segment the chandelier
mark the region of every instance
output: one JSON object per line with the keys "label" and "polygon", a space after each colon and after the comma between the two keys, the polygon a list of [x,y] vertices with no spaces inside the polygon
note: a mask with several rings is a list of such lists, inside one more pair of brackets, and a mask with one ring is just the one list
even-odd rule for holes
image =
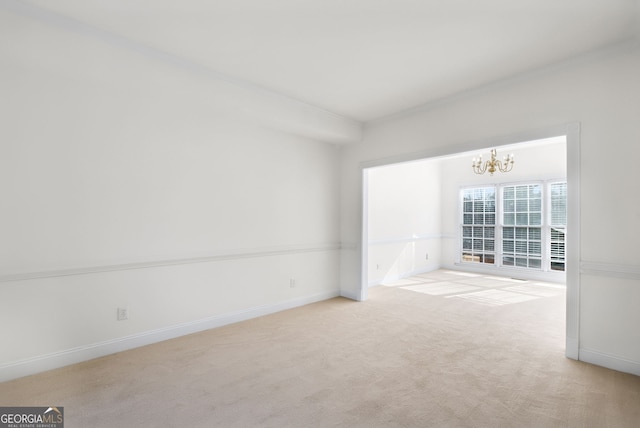
{"label": "chandelier", "polygon": [[502,161],[496,159],[497,150],[493,149],[491,151],[491,159],[483,163],[481,154],[478,159],[474,157],[472,161],[472,166],[474,173],[479,174],[483,174],[487,171],[492,175],[497,170],[504,172],[510,172],[513,168],[514,160],[514,156],[512,153],[508,155],[504,156]]}

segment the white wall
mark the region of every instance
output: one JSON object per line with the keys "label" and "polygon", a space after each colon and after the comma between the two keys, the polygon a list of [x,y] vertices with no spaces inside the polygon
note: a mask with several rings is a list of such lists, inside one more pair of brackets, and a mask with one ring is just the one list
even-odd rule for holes
{"label": "white wall", "polygon": [[[339,150],[333,145],[266,127],[232,110],[244,106],[236,100],[221,99],[207,78],[167,63],[23,17],[0,13],[0,26],[7,37],[0,38],[0,148],[0,242],[0,380],[7,379],[238,320],[338,295],[339,250]],[[129,308],[129,321],[116,321],[117,307]]]}
{"label": "white wall", "polygon": [[441,217],[440,194],[440,169],[438,161],[422,161],[375,168],[367,170],[368,178],[368,285],[375,285],[437,268],[440,264]]}
{"label": "white wall", "polygon": [[362,298],[360,269],[361,209],[359,204],[361,191],[361,168],[421,157],[436,156],[512,142],[508,136],[539,133],[574,121],[580,124],[580,155],[568,161],[578,163],[581,172],[579,201],[581,224],[579,249],[573,249],[579,256],[577,291],[579,295],[579,358],[640,375],[640,312],[629,302],[640,302],[640,270],[637,266],[636,248],[640,235],[636,226],[640,216],[640,204],[636,198],[627,196],[636,194],[640,173],[635,163],[640,153],[640,78],[640,53],[637,45],[629,45],[497,84],[393,118],[369,124],[366,128],[363,143],[343,148],[342,159],[342,241],[348,244],[342,252],[341,285],[345,294]]}

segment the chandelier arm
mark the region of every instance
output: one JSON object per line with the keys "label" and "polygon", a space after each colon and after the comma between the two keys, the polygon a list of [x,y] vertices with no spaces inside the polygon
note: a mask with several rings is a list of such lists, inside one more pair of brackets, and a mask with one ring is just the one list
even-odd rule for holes
{"label": "chandelier arm", "polygon": [[512,170],[513,169],[514,161],[511,159],[510,159],[506,161],[505,164],[503,172],[508,172]]}
{"label": "chandelier arm", "polygon": [[477,174],[484,174],[486,171],[489,164],[489,161],[486,161],[483,166],[481,163],[478,163],[474,169]]}

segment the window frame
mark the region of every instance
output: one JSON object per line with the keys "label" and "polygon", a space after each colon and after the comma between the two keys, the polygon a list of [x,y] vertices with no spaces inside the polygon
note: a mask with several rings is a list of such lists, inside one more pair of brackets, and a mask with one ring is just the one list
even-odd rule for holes
{"label": "window frame", "polygon": [[[558,184],[567,185],[567,178],[563,179],[543,180],[532,180],[513,182],[490,183],[473,186],[460,186],[459,191],[459,231],[458,262],[466,266],[482,266],[503,269],[512,269],[533,272],[544,272],[565,273],[567,260],[566,251],[566,223],[563,227],[564,234],[563,261],[552,260],[552,228],[560,229],[560,225],[552,225],[552,186]],[[467,260],[463,257],[464,251],[464,226],[471,226],[475,228],[476,224],[464,225],[464,195],[467,190],[493,188],[495,197],[494,253],[494,262],[490,263]],[[540,226],[534,225],[517,225],[515,219],[513,225],[505,225],[504,218],[505,208],[504,188],[522,186],[539,185],[541,193],[540,202]],[[535,267],[523,266],[518,266],[514,258],[514,265],[504,264],[505,253],[504,248],[504,236],[505,228],[514,228],[514,235],[517,227],[526,227],[528,231],[532,228],[540,228],[540,267]],[[564,269],[553,269],[553,263],[561,263]],[[530,238],[528,233],[526,242],[528,246]],[[538,240],[531,240],[532,244]],[[530,259],[539,259],[535,256]],[[508,252],[506,256],[512,256]]]}
{"label": "window frame", "polygon": [[[500,219],[501,236],[500,245],[500,261],[499,266],[540,270],[544,269],[545,229],[545,218],[544,214],[545,206],[544,196],[546,191],[543,183],[536,181],[534,182],[510,183],[502,183],[496,186],[500,204],[502,209]],[[505,239],[513,241],[513,251],[505,252]],[[533,200],[540,200],[540,208],[531,212],[530,205]],[[507,188],[513,188],[513,198],[505,198],[505,193]],[[539,197],[532,197],[532,187],[539,187]],[[513,214],[513,224],[507,224],[506,219],[507,214]],[[505,238],[506,229],[513,229],[513,237]],[[513,201],[513,210],[508,210],[504,207],[508,201]],[[530,222],[533,213],[539,216],[537,224]],[[522,201],[526,201],[526,210],[520,210],[518,206]],[[531,251],[532,245],[538,244],[540,250],[536,253]],[[519,214],[526,214],[526,222],[519,222]],[[505,264],[505,258],[513,258],[513,264]],[[518,251],[518,244],[526,246],[525,251]],[[526,188],[524,197],[518,194],[521,188]],[[533,236],[534,229],[538,231],[537,236]],[[520,234],[525,230],[524,237]],[[527,265],[522,265],[523,260]]]}
{"label": "window frame", "polygon": [[[494,186],[476,186],[463,189],[460,192],[460,236],[460,255],[461,259],[471,263],[478,263],[486,265],[495,265],[497,250],[496,251],[497,239],[496,233],[497,227],[497,202]],[[473,207],[471,211],[465,210],[465,190],[472,190],[477,191],[482,189],[483,195],[482,201],[483,207],[482,213],[483,217],[482,223],[475,223],[477,213]],[[486,202],[490,200],[486,198],[485,189],[493,189],[493,215],[494,219],[493,223],[486,223]],[[465,249],[465,241],[471,238],[471,249]],[[472,215],[472,223],[465,223],[465,215]],[[482,249],[475,249],[475,243],[478,239],[482,244]],[[490,250],[486,248],[487,241],[493,241],[493,249]],[[471,228],[471,236],[465,236],[465,228]],[[487,236],[486,232],[492,228],[493,230],[493,236]],[[475,234],[478,229],[482,229],[482,236],[476,236]],[[471,257],[472,260],[465,260],[465,257]],[[472,254],[464,254],[469,251]],[[488,259],[492,262],[484,261]],[[477,256],[478,260],[474,260]],[[472,202],[476,200],[475,197]]]}

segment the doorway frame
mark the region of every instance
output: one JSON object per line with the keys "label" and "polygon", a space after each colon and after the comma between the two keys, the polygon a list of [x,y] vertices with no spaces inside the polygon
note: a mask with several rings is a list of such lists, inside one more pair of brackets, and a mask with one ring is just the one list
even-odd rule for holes
{"label": "doorway frame", "polygon": [[579,360],[580,308],[580,234],[581,230],[580,219],[580,164],[580,122],[572,122],[557,126],[499,137],[495,137],[454,145],[364,162],[360,163],[361,191],[361,236],[360,289],[358,295],[358,301],[365,301],[368,297],[368,181],[368,175],[371,168],[407,162],[453,155],[464,152],[481,150],[490,147],[517,144],[524,144],[542,139],[565,136],[566,140],[567,162],[566,168],[567,176],[567,230],[566,253],[566,342],[565,355],[569,358]]}

